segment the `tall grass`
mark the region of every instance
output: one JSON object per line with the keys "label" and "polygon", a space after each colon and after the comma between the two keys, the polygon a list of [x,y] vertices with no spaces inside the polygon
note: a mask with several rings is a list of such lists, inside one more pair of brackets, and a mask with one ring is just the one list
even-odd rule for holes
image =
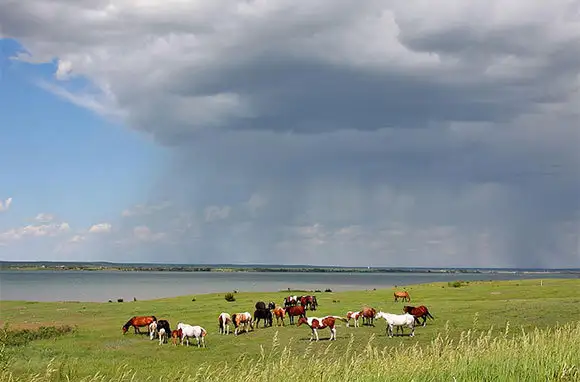
{"label": "tall grass", "polygon": [[[353,351],[353,336],[349,342],[337,341],[321,347],[310,344],[302,354],[293,353],[292,343],[281,347],[276,334],[269,350],[263,349],[258,359],[247,359],[241,354],[240,359],[209,364],[194,364],[179,370],[164,368],[163,375],[156,377],[140,375],[138,368],[133,369],[127,365],[112,365],[110,370],[105,370],[92,376],[80,377],[83,365],[48,364],[42,374],[17,375],[10,371],[9,365],[0,371],[0,381],[29,381],[38,382],[68,380],[89,382],[158,380],[163,381],[219,381],[224,382],[288,380],[345,381],[519,381],[580,381],[580,325],[580,321],[552,328],[527,332],[522,330],[512,333],[509,324],[500,331],[489,330],[481,331],[475,329],[462,332],[459,340],[451,340],[448,325],[428,346],[414,345],[412,339],[388,339],[390,346],[380,347],[374,345],[377,339],[372,335],[363,351]],[[333,348],[342,350],[337,353]],[[473,321],[476,327],[477,318]]]}

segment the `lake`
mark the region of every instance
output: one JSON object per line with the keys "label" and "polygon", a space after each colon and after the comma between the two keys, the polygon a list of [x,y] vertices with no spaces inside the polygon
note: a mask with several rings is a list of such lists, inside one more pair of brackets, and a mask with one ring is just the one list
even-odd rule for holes
{"label": "lake", "polygon": [[140,272],[96,271],[0,271],[0,300],[57,301],[83,301],[104,302],[121,298],[131,301],[134,297],[140,300],[185,295],[234,291],[275,291],[291,289],[322,290],[329,288],[335,291],[389,288],[395,285],[405,285],[443,281],[466,280],[498,280],[536,278],[573,278],[579,276],[567,274],[518,274],[508,273],[486,274],[391,273],[337,273],[261,272]]}
{"label": "lake", "polygon": [[291,289],[322,290],[329,288],[334,291],[388,288],[394,286],[443,281],[466,280],[497,280],[535,278],[573,278],[579,276],[568,274],[515,274],[511,273],[479,274],[396,273],[349,273],[251,272],[129,272],[107,271],[0,271],[0,300],[57,301],[83,301],[104,302],[121,298],[131,301],[134,297],[140,300],[185,295],[233,291],[275,291]]}

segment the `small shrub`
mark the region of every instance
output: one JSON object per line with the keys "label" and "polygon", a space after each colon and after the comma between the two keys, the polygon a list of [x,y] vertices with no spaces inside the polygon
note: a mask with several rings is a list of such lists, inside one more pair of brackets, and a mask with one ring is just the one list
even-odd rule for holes
{"label": "small shrub", "polygon": [[329,288],[325,289],[325,292],[331,292],[333,291]]}
{"label": "small shrub", "polygon": [[194,302],[196,301],[196,299],[194,296],[191,301]]}
{"label": "small shrub", "polygon": [[20,330],[10,330],[7,325],[2,329],[0,329],[0,345],[9,347],[25,345],[32,341],[36,340],[56,338],[75,331],[75,328],[67,325],[58,327],[52,326],[47,327],[43,326],[35,330],[26,329]]}
{"label": "small shrub", "polygon": [[448,282],[448,286],[451,287],[458,288],[462,286],[463,286],[464,283],[461,281],[454,281],[452,282]]}
{"label": "small shrub", "polygon": [[224,297],[226,301],[231,302],[235,301],[236,300],[233,293],[226,293]]}

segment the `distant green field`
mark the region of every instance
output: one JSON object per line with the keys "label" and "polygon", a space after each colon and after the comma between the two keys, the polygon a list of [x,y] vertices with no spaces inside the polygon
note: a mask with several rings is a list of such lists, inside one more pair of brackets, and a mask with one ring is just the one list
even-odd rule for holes
{"label": "distant green field", "polygon": [[[224,336],[218,334],[217,317],[221,312],[253,312],[255,301],[275,301],[278,305],[288,293],[236,293],[236,302],[226,302],[222,293],[123,303],[46,303],[1,301],[0,323],[7,326],[0,337],[3,345],[0,351],[0,380],[28,381],[83,380],[215,380],[273,380],[268,373],[286,371],[296,379],[307,376],[321,380],[338,380],[349,375],[351,380],[452,380],[453,375],[463,376],[462,380],[485,380],[496,375],[505,376],[493,380],[575,380],[567,377],[580,377],[580,280],[548,279],[490,282],[470,282],[459,287],[441,283],[406,286],[412,298],[411,305],[427,305],[435,318],[425,327],[417,327],[415,337],[386,338],[384,321],[377,322],[375,327],[347,328],[343,324],[338,327],[338,340],[330,344],[328,329],[320,332],[321,342],[311,344],[309,327],[260,327],[247,334]],[[207,348],[162,346],[143,335],[122,334],[121,327],[132,315],[150,315],[169,320],[173,329],[179,321],[205,327],[208,331]],[[393,289],[382,290],[318,293],[319,309],[309,316],[342,315],[366,305],[398,314],[404,304],[393,300]],[[76,331],[53,338],[34,340],[26,345],[12,346],[6,336],[14,330],[74,324]],[[533,350],[541,346],[548,355],[535,354]],[[468,379],[469,374],[484,379]],[[517,349],[528,349],[526,355]],[[501,360],[492,360],[502,354]],[[403,359],[390,359],[395,355]],[[469,353],[474,357],[470,364]],[[486,377],[486,369],[492,374]]]}

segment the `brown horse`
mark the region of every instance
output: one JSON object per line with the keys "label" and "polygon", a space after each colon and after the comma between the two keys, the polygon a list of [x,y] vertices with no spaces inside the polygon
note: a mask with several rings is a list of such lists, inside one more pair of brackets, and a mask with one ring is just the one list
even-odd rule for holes
{"label": "brown horse", "polygon": [[124,334],[128,331],[129,327],[133,326],[135,331],[135,334],[140,333],[139,327],[148,327],[152,322],[156,322],[157,318],[154,316],[135,316],[130,319],[127,322],[122,328]]}
{"label": "brown horse", "polygon": [[374,319],[376,315],[377,311],[373,308],[369,307],[364,307],[362,311],[360,313],[361,318],[362,316],[363,326],[365,323],[365,319],[367,324],[368,325],[374,326]]}
{"label": "brown horse", "polygon": [[286,312],[287,313],[289,317],[290,323],[292,326],[294,323],[294,317],[297,316],[301,317],[306,318],[306,311],[304,307],[300,305],[296,305],[298,306],[292,306],[285,308]]}
{"label": "brown horse", "polygon": [[400,297],[403,301],[405,301],[410,302],[411,300],[409,293],[406,291],[397,291],[395,292],[394,293],[394,301],[397,302]]}
{"label": "brown horse", "polygon": [[306,296],[301,296],[300,299],[300,304],[304,307],[311,310],[312,311],[316,310],[318,304],[317,300],[315,296],[308,295]]}
{"label": "brown horse", "polygon": [[418,325],[419,323],[419,318],[423,318],[423,322],[421,325],[426,327],[426,323],[427,317],[433,319],[435,318],[431,315],[426,306],[421,305],[421,306],[416,307],[410,306],[405,306],[403,307],[403,311],[404,313],[408,313],[414,316],[415,317],[415,321]]}
{"label": "brown horse", "polygon": [[275,318],[276,316],[277,326],[279,326],[279,322],[281,319],[282,323],[282,326],[285,326],[284,319],[286,314],[286,310],[285,309],[281,307],[278,307],[273,310],[273,311]]}
{"label": "brown horse", "polygon": [[182,329],[177,329],[179,330],[174,330],[171,332],[172,342],[173,345],[177,345],[180,340],[182,336]]}

